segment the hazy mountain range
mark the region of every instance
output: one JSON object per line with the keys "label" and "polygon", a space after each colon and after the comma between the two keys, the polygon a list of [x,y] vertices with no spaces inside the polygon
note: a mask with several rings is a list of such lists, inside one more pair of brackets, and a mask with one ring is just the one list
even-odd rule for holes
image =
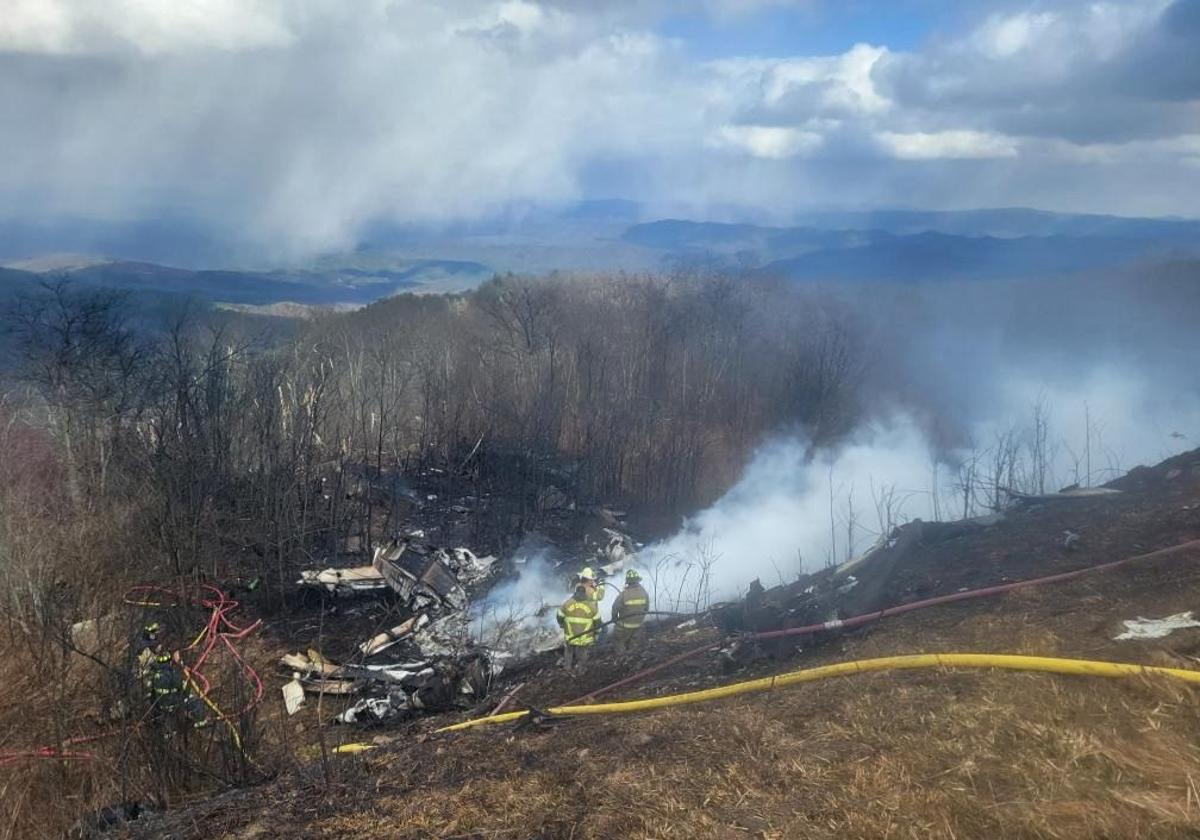
{"label": "hazy mountain range", "polygon": [[266,271],[270,256],[249,254],[243,247],[179,219],[124,225],[71,219],[51,222],[0,221],[0,281],[10,288],[54,278],[145,293],[189,296],[232,305],[259,307],[287,302],[304,305],[362,305],[397,293],[461,291],[496,273],[522,273],[620,271],[647,272],[699,266],[734,271],[747,278],[777,277],[807,282],[901,281],[1037,277],[1200,255],[1200,221],[1064,214],[1018,208],[940,212],[907,210],[814,212],[795,216],[787,226],[666,219],[644,221],[642,208],[629,202],[607,200],[554,209],[521,207],[481,221],[431,228],[379,224],[367,230],[355,250],[296,261]]}

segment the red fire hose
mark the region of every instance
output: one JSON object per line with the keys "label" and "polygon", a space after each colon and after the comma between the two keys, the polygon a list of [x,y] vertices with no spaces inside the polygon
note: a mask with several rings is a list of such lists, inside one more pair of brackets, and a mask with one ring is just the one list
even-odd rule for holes
{"label": "red fire hose", "polygon": [[[885,618],[929,607],[1002,594],[1024,588],[1071,580],[1091,573],[1113,569],[1131,563],[1200,549],[1200,539],[1185,542],[1168,548],[1107,563],[1063,573],[944,595],[890,607],[846,619],[753,634],[749,638],[763,640],[808,635],[827,630],[857,627]],[[718,640],[682,653],[616,682],[569,701],[566,705],[588,702],[598,696],[640,681],[671,666],[720,647],[725,640]]]}
{"label": "red fire hose", "polygon": [[[135,586],[124,595],[124,602],[131,605],[160,608],[175,607],[191,602],[211,611],[207,621],[196,637],[184,650],[200,650],[194,662],[185,672],[203,702],[212,709],[217,718],[228,725],[235,742],[240,750],[240,738],[233,723],[261,702],[265,691],[261,677],[245,659],[235,643],[244,639],[261,626],[261,619],[243,627],[229,617],[240,605],[217,586],[200,585],[192,592],[154,585]],[[231,712],[222,711],[209,696],[213,686],[202,668],[219,644],[223,645],[241,669],[252,690],[250,699],[242,708]],[[66,747],[96,741],[129,731],[141,725],[140,721],[129,727],[121,727],[95,735],[70,738],[62,741],[62,748],[49,745],[23,750],[0,752],[0,766],[27,760],[104,761],[97,753],[65,750]]]}

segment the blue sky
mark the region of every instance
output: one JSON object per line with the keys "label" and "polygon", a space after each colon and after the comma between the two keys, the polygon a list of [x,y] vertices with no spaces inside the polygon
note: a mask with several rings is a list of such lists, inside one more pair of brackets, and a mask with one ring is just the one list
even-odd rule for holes
{"label": "blue sky", "polygon": [[940,28],[956,26],[962,21],[962,4],[937,0],[895,0],[891,2],[866,2],[862,0],[846,0],[837,4],[772,6],[737,15],[712,15],[699,8],[687,13],[670,15],[656,27],[664,37],[681,39],[690,55],[699,60],[730,58],[742,56],[780,58],[798,55],[829,55],[843,52],[857,43],[865,42],[902,50],[916,49],[926,37]]}
{"label": "blue sky", "polygon": [[440,222],[477,218],[509,207],[619,197],[640,201],[653,214],[783,221],[808,208],[901,206],[937,209],[1008,206],[1127,215],[1200,215],[1200,0],[518,0],[123,0],[119,16],[98,0],[21,0],[0,15],[0,115],[0,216],[67,215],[141,220],[165,205],[290,253],[348,248],[373,221]]}

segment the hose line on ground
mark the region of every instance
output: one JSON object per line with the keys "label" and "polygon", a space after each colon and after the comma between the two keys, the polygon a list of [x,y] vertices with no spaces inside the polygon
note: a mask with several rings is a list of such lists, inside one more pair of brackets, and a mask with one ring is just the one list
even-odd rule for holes
{"label": "hose line on ground", "polygon": [[[572,635],[565,636],[564,642],[568,643],[575,639],[596,635],[597,631],[609,626],[615,625],[622,619],[614,618],[610,618],[609,620],[601,622],[589,629]],[[687,613],[672,611],[648,611],[639,615],[640,617],[651,616],[661,616],[679,618],[699,618],[704,613]]]}
{"label": "hose line on ground", "polygon": [[[1200,671],[1113,662],[1002,654],[962,653],[943,653],[893,656],[832,664],[708,689],[652,698],[590,705],[553,707],[545,711],[551,716],[575,716],[613,714],[653,710],[760,692],[803,683],[868,672],[948,667],[986,668],[1112,678],[1135,677],[1169,677],[1200,685]],[[527,717],[531,711],[525,710],[474,719],[437,729],[437,733],[457,731],[483,725],[504,723]]]}
{"label": "hose line on ground", "polygon": [[[1002,594],[1024,588],[1072,580],[1091,573],[1114,569],[1128,564],[1200,549],[1200,540],[1191,540],[1180,544],[1152,552],[1062,573],[924,599],[858,615],[850,618],[773,631],[751,634],[751,639],[762,640],[808,635],[824,631],[857,627],[888,617],[929,607]],[[566,705],[588,702],[600,695],[634,683],[690,658],[718,648],[726,642],[722,639],[686,651],[615,682],[569,701]]]}

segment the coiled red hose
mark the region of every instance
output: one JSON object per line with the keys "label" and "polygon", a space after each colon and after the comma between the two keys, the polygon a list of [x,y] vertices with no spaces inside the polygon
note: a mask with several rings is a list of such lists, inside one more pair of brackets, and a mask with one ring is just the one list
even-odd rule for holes
{"label": "coiled red hose", "polygon": [[[238,664],[253,687],[252,697],[244,707],[234,712],[221,712],[220,717],[225,720],[235,719],[248,712],[262,701],[265,690],[261,677],[243,657],[234,642],[243,639],[261,626],[261,618],[246,627],[234,623],[229,616],[241,605],[219,588],[209,585],[200,585],[199,589],[205,594],[196,598],[197,604],[212,611],[205,626],[185,650],[199,649],[199,653],[187,673],[206,696],[211,689],[211,683],[202,668],[218,644],[222,644]],[[135,587],[127,592],[125,598],[126,603],[149,606],[169,606],[176,605],[147,600],[148,597],[165,595],[186,601],[186,594],[161,586],[145,585]]]}
{"label": "coiled red hose", "polygon": [[[190,593],[156,585],[139,585],[128,590],[123,599],[126,604],[164,608],[178,606],[191,601],[210,611],[209,617],[199,634],[183,650],[200,649],[195,661],[186,671],[207,704],[216,711],[219,719],[229,723],[250,711],[262,701],[265,691],[261,677],[242,655],[234,642],[245,638],[262,624],[261,619],[245,626],[237,625],[229,616],[241,605],[219,588],[209,585],[199,585],[200,593]],[[253,687],[251,699],[244,707],[233,712],[222,712],[208,695],[212,687],[202,668],[219,643],[227,649]],[[0,766],[27,760],[105,761],[100,755],[89,752],[68,751],[65,747],[101,740],[139,726],[139,722],[130,727],[124,727],[95,735],[70,738],[63,741],[62,748],[47,745],[30,749],[0,753]]]}

